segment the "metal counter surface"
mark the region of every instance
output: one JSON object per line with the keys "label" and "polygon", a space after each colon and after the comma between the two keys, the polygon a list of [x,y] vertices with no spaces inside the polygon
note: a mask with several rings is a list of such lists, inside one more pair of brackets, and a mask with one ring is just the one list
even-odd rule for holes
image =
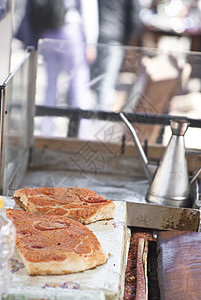
{"label": "metal counter surface", "polygon": [[[162,230],[199,231],[200,225],[200,207],[198,204],[195,208],[194,203],[197,199],[196,188],[192,189],[191,201],[192,207],[184,207],[164,206],[150,203],[145,200],[145,196],[148,188],[148,180],[136,178],[129,176],[126,179],[123,175],[90,174],[75,172],[36,170],[29,170],[24,177],[21,183],[21,187],[33,187],[48,186],[52,187],[56,186],[73,187],[73,186],[78,187],[88,188],[94,191],[98,194],[113,201],[125,201],[127,205],[127,222],[128,226],[147,228]],[[10,191],[11,195],[14,191]]]}

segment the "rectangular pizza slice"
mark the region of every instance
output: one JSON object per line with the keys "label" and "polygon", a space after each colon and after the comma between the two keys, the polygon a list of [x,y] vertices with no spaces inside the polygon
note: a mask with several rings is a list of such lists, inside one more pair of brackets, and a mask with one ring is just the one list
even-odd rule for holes
{"label": "rectangular pizza slice", "polygon": [[36,215],[22,210],[12,209],[7,209],[6,214],[13,222],[16,228],[17,235],[16,242],[16,247],[20,255],[29,275],[59,275],[83,271],[96,267],[103,264],[107,261],[107,257],[101,245],[95,235],[85,226],[79,222],[68,217],[47,215]]}
{"label": "rectangular pizza slice", "polygon": [[55,215],[66,216],[78,220],[84,224],[88,224],[100,220],[104,220],[113,218],[115,206],[114,202],[106,199],[87,188],[71,187],[72,188],[58,187],[53,188],[51,187],[42,187],[40,188],[25,188],[16,190],[13,197],[20,206],[26,210],[32,213],[48,215]]}

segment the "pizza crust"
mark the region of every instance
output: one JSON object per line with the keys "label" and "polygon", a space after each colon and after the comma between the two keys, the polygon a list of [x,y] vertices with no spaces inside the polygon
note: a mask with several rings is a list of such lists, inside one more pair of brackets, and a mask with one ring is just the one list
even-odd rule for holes
{"label": "pizza crust", "polygon": [[13,209],[7,209],[6,214],[13,222],[16,228],[17,234],[16,247],[29,275],[60,275],[83,271],[94,268],[105,263],[107,259],[106,255],[101,245],[96,237],[89,229],[79,222],[66,217],[35,215],[25,211]]}
{"label": "pizza crust", "polygon": [[100,220],[104,220],[113,218],[115,206],[114,202],[105,199],[101,196],[99,196],[94,192],[88,189],[84,188],[75,188],[77,187],[67,188],[62,187],[52,188],[44,187],[42,188],[28,188],[20,189],[15,192],[13,197],[20,206],[24,209],[32,213],[48,215],[57,215],[66,216],[72,218],[81,222],[84,224],[88,224]]}
{"label": "pizza crust", "polygon": [[37,276],[58,275],[62,275],[81,272],[90,269],[92,269],[104,263],[105,262],[105,258],[103,256],[102,259],[104,262],[101,262],[100,257],[99,258],[100,263],[96,264],[94,259],[94,263],[89,262],[91,261],[84,260],[80,257],[74,257],[68,254],[68,258],[61,262],[57,262],[53,261],[49,262],[41,262],[39,263],[27,262],[24,257],[22,253],[18,251],[21,258],[29,275],[33,276]]}

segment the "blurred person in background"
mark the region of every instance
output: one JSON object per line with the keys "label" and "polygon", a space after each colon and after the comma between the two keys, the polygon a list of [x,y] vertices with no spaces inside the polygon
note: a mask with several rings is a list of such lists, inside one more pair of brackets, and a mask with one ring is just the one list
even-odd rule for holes
{"label": "blurred person in background", "polygon": [[[61,71],[66,71],[69,79],[67,96],[69,105],[82,108],[91,108],[90,93],[88,84],[90,79],[89,65],[93,62],[96,57],[96,44],[98,36],[98,9],[97,0],[26,0],[26,6],[25,13],[20,25],[16,33],[16,38],[22,41],[25,47],[30,46],[38,47],[46,62],[47,74],[47,85],[45,101],[44,105],[51,106],[57,106],[57,97],[56,93],[57,87],[57,80],[58,76]],[[38,44],[39,39],[43,39]]]}
{"label": "blurred person in background", "polygon": [[99,22],[99,34],[98,43],[100,43],[96,60],[92,66],[91,73],[93,80],[97,81],[94,86],[97,96],[97,106],[99,110],[113,110],[115,98],[114,99],[115,86],[121,66],[124,53],[122,46],[124,45],[128,45],[139,37],[142,27],[139,17],[139,14],[141,7],[139,0],[98,0]]}

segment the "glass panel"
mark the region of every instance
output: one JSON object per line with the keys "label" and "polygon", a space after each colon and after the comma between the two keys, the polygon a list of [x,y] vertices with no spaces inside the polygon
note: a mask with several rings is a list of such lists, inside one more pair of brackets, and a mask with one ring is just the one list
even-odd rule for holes
{"label": "glass panel", "polygon": [[[78,135],[79,139],[95,140],[99,137],[105,141],[112,139],[105,135],[107,129],[111,131],[121,130],[119,137],[121,141],[123,135],[126,135],[126,142],[132,142],[124,126],[116,123],[113,129],[116,114],[112,114],[106,122],[99,112],[116,113],[123,111],[127,113],[140,113],[146,118],[150,113],[153,117],[162,115],[160,114],[181,116],[196,119],[200,119],[201,75],[200,69],[201,63],[201,53],[192,52],[166,51],[157,49],[100,44],[96,46],[97,55],[95,62],[88,64],[85,54],[90,45],[73,44],[66,41],[50,39],[43,39],[39,41],[38,52],[38,69],[36,103],[51,108],[61,108],[55,113],[68,120],[63,122],[63,126],[59,127],[56,119],[50,116],[55,114],[53,109],[45,112],[50,117],[36,118],[36,134],[50,136],[68,136],[69,126],[69,109],[80,108]],[[135,120],[137,132],[141,141],[146,140],[150,143],[165,143],[170,138],[164,125],[141,124]],[[187,147],[201,148],[196,136],[201,133],[199,128],[189,128],[187,135]],[[89,118],[82,112],[88,110],[92,111]]]}
{"label": "glass panel", "polygon": [[[7,192],[5,191],[14,175],[18,167],[21,161],[21,166],[26,163],[27,159],[29,159],[25,155],[30,145],[30,140],[33,138],[27,135],[32,122],[29,116],[31,111],[30,106],[28,94],[29,92],[29,53],[27,56],[23,63],[20,64],[19,68],[17,68],[5,82],[5,113],[3,117],[4,126],[3,147],[4,169],[4,181],[3,186],[4,194]],[[21,175],[21,174],[19,170],[18,174],[19,180]]]}
{"label": "glass panel", "polygon": [[5,79],[9,75],[10,69],[11,44],[13,31],[13,28],[12,24],[13,16],[12,11],[13,1],[11,0],[1,0],[0,3],[0,26],[1,46],[0,57],[1,63],[0,80],[0,84],[2,84]]}

